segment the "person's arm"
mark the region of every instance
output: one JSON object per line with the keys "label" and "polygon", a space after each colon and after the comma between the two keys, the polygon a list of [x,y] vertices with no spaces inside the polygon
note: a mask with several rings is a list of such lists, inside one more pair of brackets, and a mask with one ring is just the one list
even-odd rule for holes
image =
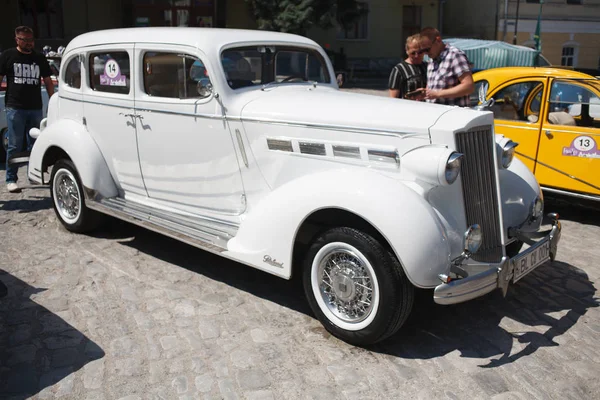
{"label": "person's arm", "polygon": [[389,79],[388,84],[389,92],[389,96],[393,98],[402,98],[402,92],[400,88],[401,86],[401,77],[399,69],[395,66],[392,70]]}
{"label": "person's arm", "polygon": [[54,93],[54,87],[52,79],[49,77],[44,77],[43,79],[45,84],[49,99]]}
{"label": "person's arm", "polygon": [[471,72],[466,72],[458,78],[460,83],[457,85],[451,88],[439,90],[433,90],[427,89],[427,93],[426,98],[428,99],[447,98],[451,99],[471,95],[474,91],[474,84]]}

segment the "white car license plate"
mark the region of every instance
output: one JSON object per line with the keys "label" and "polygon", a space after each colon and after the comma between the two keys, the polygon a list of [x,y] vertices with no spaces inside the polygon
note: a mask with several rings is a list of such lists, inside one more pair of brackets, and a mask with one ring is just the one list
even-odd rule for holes
{"label": "white car license plate", "polygon": [[547,237],[543,242],[535,245],[535,249],[533,251],[525,253],[512,259],[514,275],[513,282],[516,282],[543,263],[550,259],[550,243]]}

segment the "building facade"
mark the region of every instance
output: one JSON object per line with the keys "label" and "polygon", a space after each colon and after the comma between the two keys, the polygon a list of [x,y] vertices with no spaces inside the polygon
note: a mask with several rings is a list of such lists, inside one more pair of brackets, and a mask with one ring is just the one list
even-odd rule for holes
{"label": "building facade", "polygon": [[[89,0],[22,0],[7,1],[0,18],[0,49],[15,46],[13,29],[17,25],[28,25],[34,29],[38,48],[48,44],[55,49],[61,45],[65,45],[73,38],[82,33],[102,29],[143,26],[194,26],[256,29],[257,25],[244,0],[105,0],[101,1]],[[438,26],[440,0],[362,0],[361,5],[367,12],[351,26],[344,29],[337,27],[326,30],[313,28],[306,35],[330,51],[344,54],[352,73],[378,75],[388,74],[392,66],[404,57],[404,42],[407,37],[418,32],[425,26]]]}
{"label": "building facade", "polygon": [[567,66],[592,72],[600,70],[600,0],[544,0],[542,5],[539,0],[446,0],[444,7],[444,25],[447,35],[462,37],[473,37],[492,40],[500,40],[530,47],[535,47],[534,35],[536,31],[538,16],[541,15],[540,35],[543,55],[553,64]]}

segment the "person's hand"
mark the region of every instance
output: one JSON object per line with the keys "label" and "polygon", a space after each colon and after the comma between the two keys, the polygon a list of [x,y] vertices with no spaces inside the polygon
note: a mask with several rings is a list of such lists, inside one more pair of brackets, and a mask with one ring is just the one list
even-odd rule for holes
{"label": "person's hand", "polygon": [[441,96],[441,92],[440,90],[436,90],[426,89],[425,99],[431,100],[433,99],[437,99],[443,97]]}
{"label": "person's hand", "polygon": [[407,93],[405,96],[406,99],[420,101],[424,100],[425,96],[425,88],[419,88],[414,91]]}

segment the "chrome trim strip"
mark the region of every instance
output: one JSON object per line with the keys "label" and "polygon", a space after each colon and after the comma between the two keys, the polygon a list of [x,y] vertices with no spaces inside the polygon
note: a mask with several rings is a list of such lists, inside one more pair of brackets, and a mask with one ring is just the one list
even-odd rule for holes
{"label": "chrome trim strip", "polygon": [[568,196],[587,200],[596,201],[600,202],[600,196],[587,195],[575,192],[570,192],[552,188],[550,188],[542,186],[541,188],[545,191],[552,193],[560,194]]}
{"label": "chrome trim strip", "polygon": [[337,145],[333,145],[332,148],[334,157],[343,157],[347,158],[360,159],[361,157],[360,149],[359,147],[349,146]]}
{"label": "chrome trim strip", "polygon": [[316,155],[320,156],[324,156],[326,155],[326,151],[325,144],[321,143],[305,142],[299,142],[300,153],[303,154]]}
{"label": "chrome trim strip", "polygon": [[554,171],[570,178],[584,184],[589,186],[597,190],[600,190],[600,187],[594,185],[586,181],[553,167],[545,163],[539,161],[534,158],[528,156],[518,152],[515,153],[519,155]]}
{"label": "chrome trim strip", "polygon": [[236,136],[240,150],[241,155],[245,166],[247,167],[249,166],[248,161],[247,155],[245,149],[245,148],[241,134],[239,130],[240,129],[235,129]]}
{"label": "chrome trim strip", "polygon": [[128,108],[133,109],[140,112],[149,112],[165,114],[172,115],[177,115],[208,119],[223,120],[227,118],[222,115],[205,114],[201,114],[171,111],[155,109],[143,108],[138,108],[133,105],[118,105],[96,101],[86,100],[81,100],[82,103],[92,104],[112,107],[123,108]]}
{"label": "chrome trim strip", "polygon": [[168,224],[162,224],[158,221],[151,220],[149,216],[142,213],[130,212],[129,213],[92,200],[87,200],[85,205],[89,208],[139,226],[199,248],[216,254],[220,254],[228,249],[225,247],[212,243],[207,239],[200,237],[204,232],[198,230],[198,236],[192,235],[176,228],[175,226],[169,227]]}
{"label": "chrome trim strip", "polygon": [[176,115],[207,119],[224,120],[227,118],[223,115],[205,114],[189,113],[183,112],[179,112],[163,110],[144,108],[135,108],[136,111],[142,112],[157,113],[171,115]]}
{"label": "chrome trim strip", "polygon": [[293,149],[291,140],[276,139],[268,138],[267,139],[267,144],[269,149],[272,150],[278,151],[293,152]]}
{"label": "chrome trim strip", "polygon": [[397,150],[392,151],[388,150],[367,149],[369,161],[378,162],[388,163],[392,163],[399,167],[400,163],[400,159],[399,154]]}
{"label": "chrome trim strip", "polygon": [[131,105],[112,104],[95,101],[87,100],[80,100],[80,102],[88,104],[102,105],[104,106],[120,108],[128,108],[133,109],[134,107],[133,103],[134,103],[132,99],[127,98],[125,99],[118,99],[122,101],[127,101],[131,103]]}
{"label": "chrome trim strip", "polygon": [[226,120],[233,120],[243,122],[251,122],[275,125],[306,128],[317,129],[324,129],[338,131],[358,133],[366,133],[378,135],[404,138],[414,136],[421,136],[429,138],[429,134],[418,134],[399,131],[370,128],[366,128],[328,124],[314,124],[291,121],[282,121],[265,119],[233,117],[228,116]]}

